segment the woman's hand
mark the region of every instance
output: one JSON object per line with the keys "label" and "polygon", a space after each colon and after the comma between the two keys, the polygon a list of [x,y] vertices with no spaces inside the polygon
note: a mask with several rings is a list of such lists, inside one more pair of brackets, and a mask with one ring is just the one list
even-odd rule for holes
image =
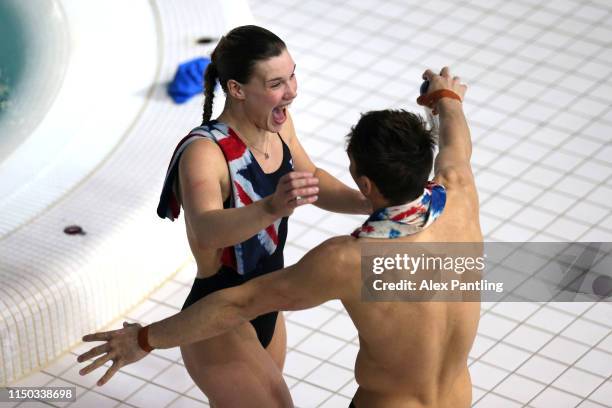
{"label": "woman's hand", "polygon": [[318,184],[319,180],[312,173],[306,172],[299,172],[293,171],[280,178],[275,193],[266,198],[267,202],[265,207],[267,212],[279,218],[291,215],[295,208],[302,205],[314,203],[318,198],[319,189]]}
{"label": "woman's hand", "polygon": [[100,355],[102,355],[87,366],[79,371],[79,375],[85,375],[96,369],[109,361],[113,361],[112,365],[100,379],[97,383],[98,386],[102,386],[122,367],[126,365],[137,361],[149,354],[141,348],[138,343],[138,333],[142,326],[136,323],[132,324],[124,322],[122,329],[112,331],[89,334],[83,337],[83,342],[100,341],[106,341],[103,345],[97,346],[78,356],[77,361],[82,362]]}

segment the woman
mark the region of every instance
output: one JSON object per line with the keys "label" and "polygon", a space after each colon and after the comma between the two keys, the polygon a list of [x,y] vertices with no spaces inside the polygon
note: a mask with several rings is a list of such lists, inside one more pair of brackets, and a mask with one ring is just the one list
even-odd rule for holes
{"label": "woman", "polygon": [[[213,52],[205,74],[205,100],[202,126],[193,130],[179,145],[171,162],[158,214],[172,219],[177,216],[180,204],[184,208],[188,240],[197,264],[198,273],[184,308],[210,293],[231,286],[237,285],[251,278],[283,268],[283,249],[287,233],[287,218],[296,207],[312,203],[329,211],[369,214],[369,204],[359,192],[349,188],[327,173],[315,167],[297,139],[288,108],[297,95],[295,64],[283,41],[268,30],[255,26],[243,26],[234,29],[222,38]],[[214,338],[180,348],[188,373],[207,396],[212,407],[292,407],[290,394],[282,376],[286,345],[285,323],[282,315],[275,312],[260,317],[234,331]],[[225,107],[217,120],[211,120],[215,84],[218,80],[226,96]]]}

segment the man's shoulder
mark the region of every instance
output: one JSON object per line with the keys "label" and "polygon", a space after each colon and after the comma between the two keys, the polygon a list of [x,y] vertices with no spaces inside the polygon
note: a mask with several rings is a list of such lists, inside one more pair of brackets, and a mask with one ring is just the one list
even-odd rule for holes
{"label": "man's shoulder", "polygon": [[443,185],[446,189],[475,189],[475,180],[470,164],[466,164],[464,165],[455,165],[446,167],[437,172],[433,181]]}
{"label": "man's shoulder", "polygon": [[474,176],[471,168],[469,164],[464,166],[453,166],[443,169],[437,173],[433,181],[444,186],[447,191],[446,205],[444,210],[445,212],[466,211],[478,211],[478,194]]}
{"label": "man's shoulder", "polygon": [[359,262],[360,256],[360,246],[358,238],[348,235],[344,235],[342,236],[337,236],[324,241],[319,247],[319,256],[321,261],[324,261],[331,267],[343,270],[352,266]]}
{"label": "man's shoulder", "polygon": [[316,258],[307,272],[309,278],[320,283],[325,282],[325,287],[320,290],[328,294],[329,299],[339,299],[345,302],[358,296],[359,291],[355,289],[360,281],[361,259],[360,240],[349,235],[332,237],[325,241],[312,251],[316,253]]}

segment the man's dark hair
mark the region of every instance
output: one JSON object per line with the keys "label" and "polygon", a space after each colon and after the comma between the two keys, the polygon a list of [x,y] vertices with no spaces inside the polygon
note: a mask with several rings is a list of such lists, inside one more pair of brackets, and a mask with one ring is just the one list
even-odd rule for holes
{"label": "man's dark hair", "polygon": [[433,165],[433,151],[436,143],[431,131],[427,129],[424,119],[419,115],[402,110],[382,110],[368,112],[362,115],[357,124],[351,128],[351,132],[347,136],[347,151],[353,159],[355,170],[358,176],[364,175],[373,181],[383,196],[393,205],[399,205],[410,201],[422,194]]}

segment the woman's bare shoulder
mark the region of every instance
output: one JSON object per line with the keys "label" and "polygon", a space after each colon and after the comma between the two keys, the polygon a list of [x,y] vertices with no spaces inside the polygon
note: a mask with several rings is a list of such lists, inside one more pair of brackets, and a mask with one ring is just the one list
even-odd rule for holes
{"label": "woman's bare shoulder", "polygon": [[181,157],[179,164],[179,181],[182,186],[195,186],[210,182],[219,183],[223,186],[229,183],[229,172],[225,158],[221,149],[213,140],[204,137],[193,141],[187,146]]}
{"label": "woman's bare shoulder", "polygon": [[285,143],[289,145],[293,142],[296,137],[296,133],[293,120],[289,110],[287,110],[287,120],[283,125],[282,129],[279,134]]}
{"label": "woman's bare shoulder", "polygon": [[200,167],[204,166],[209,167],[211,166],[216,167],[220,165],[225,166],[225,159],[222,151],[216,142],[208,138],[202,137],[191,142],[185,149],[181,157],[180,162],[181,168]]}

